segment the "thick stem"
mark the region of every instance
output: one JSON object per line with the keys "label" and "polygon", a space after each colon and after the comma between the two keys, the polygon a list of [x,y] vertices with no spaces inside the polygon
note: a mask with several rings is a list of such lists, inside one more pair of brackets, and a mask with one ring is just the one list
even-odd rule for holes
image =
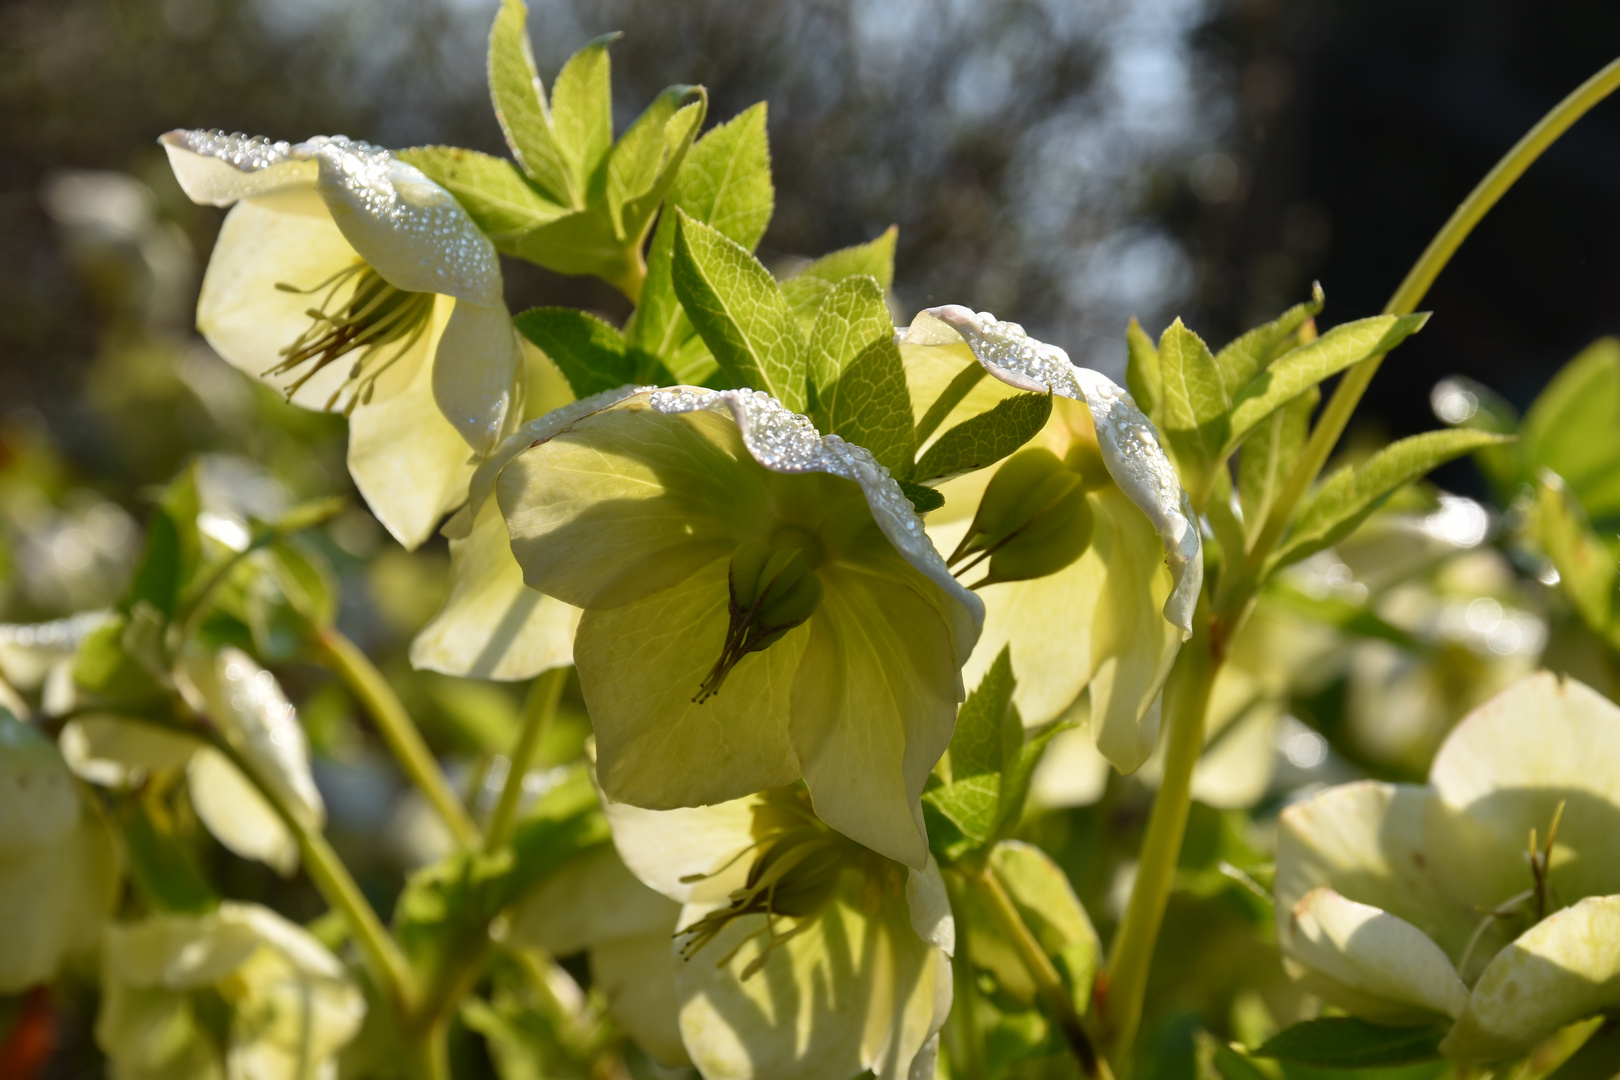
{"label": "thick stem", "polygon": [[[1551,110],[1498,162],[1459,206],[1429,244],[1386,304],[1385,314],[1411,313],[1469,233],[1533,162],[1577,120],[1620,86],[1620,60],[1613,61],[1595,74]],[[1352,367],[1344,375],[1317,424],[1288,481],[1272,508],[1248,560],[1251,568],[1260,565],[1282,537],[1296,507],[1325,464],[1383,358],[1381,354]]]}
{"label": "thick stem", "polygon": [[1219,662],[1214,653],[1207,600],[1201,600],[1194,618],[1194,637],[1182,648],[1165,691],[1164,710],[1169,726],[1164,772],[1148,823],[1130,900],[1110,956],[1103,999],[1105,1015],[1111,1031],[1115,1066],[1128,1073],[1131,1049],[1140,1020],[1151,961],[1171,889],[1190,809],[1192,772],[1203,750],[1205,712]]}
{"label": "thick stem", "polygon": [[953,874],[945,878],[958,929],[957,950],[952,967],[953,983],[953,998],[945,1034],[945,1042],[952,1068],[952,1075],[978,1077],[987,1075],[984,1045],[978,1022],[978,989],[964,934],[967,923],[961,915],[963,882]]}
{"label": "thick stem", "polygon": [[[1097,1052],[1062,980],[1051,960],[1035,938],[992,868],[987,864],[970,877],[982,901],[999,928],[1009,941],[1036,985],[1039,996],[1050,1020],[1057,1025],[1086,1077],[1113,1080],[1108,1065]],[[958,963],[967,963],[965,956]]]}
{"label": "thick stem", "polygon": [[380,733],[403,770],[427,799],[461,845],[476,848],[481,842],[479,830],[462,803],[455,794],[410,717],[387,681],[358,646],[334,628],[325,628],[317,635],[319,657],[365,705]]}
{"label": "thick stem", "polygon": [[502,793],[488,824],[485,844],[488,851],[496,851],[509,841],[523,793],[523,782],[545,730],[550,724],[568,677],[568,667],[556,667],[541,673],[530,690],[517,743],[513,750]]}

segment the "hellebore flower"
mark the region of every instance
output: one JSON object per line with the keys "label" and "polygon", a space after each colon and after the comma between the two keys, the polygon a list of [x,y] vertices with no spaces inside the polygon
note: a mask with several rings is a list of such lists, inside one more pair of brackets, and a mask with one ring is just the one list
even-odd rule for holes
{"label": "hellebore flower", "polygon": [[82,806],[72,775],[55,747],[40,733],[0,707],[0,927],[0,993],[13,994],[53,978],[66,956],[94,947],[119,893],[118,857],[111,836],[98,815]]}
{"label": "hellebore flower", "polygon": [[365,1000],[338,959],[306,931],[268,909],[249,903],[223,902],[216,911],[203,916],[159,915],[134,923],[109,925],[103,941],[103,1001],[94,1030],[97,1042],[109,1058],[113,1080],[326,1080],[337,1077],[336,1053],[357,1033],[365,1013]]}
{"label": "hellebore flower", "polygon": [[203,282],[197,317],[199,329],[222,357],[308,408],[345,411],[350,417],[349,470],[381,523],[407,548],[422,543],[441,516],[463,500],[472,456],[493,447],[517,405],[522,356],[502,298],[502,282],[496,249],[447,191],[380,148],[338,136],[291,144],[216,132],[180,130],[161,137],[177,179],[194,202],[230,207]]}
{"label": "hellebore flower", "polygon": [[[299,846],[281,818],[250,781],[222,753],[185,736],[111,715],[94,714],[68,722],[60,740],[68,764],[84,779],[107,786],[123,786],[151,770],[186,768],[191,801],[204,825],[225,846],[242,857],[262,861],[287,877],[299,866]],[[279,800],[312,831],[322,828],[326,810],[310,770],[308,740],[275,677],[238,649],[226,647],[216,655],[195,655],[186,660],[181,688],[188,700],[277,792]]]}
{"label": "hellebore flower", "polygon": [[608,802],[606,809],[616,845],[625,863],[642,881],[683,905],[673,949],[678,958],[675,978],[681,1036],[693,1062],[707,1080],[848,1080],[869,1070],[882,1079],[933,1076],[938,1034],[950,1009],[955,929],[940,873],[931,858],[922,869],[904,866],[864,848],[817,820],[801,787],[779,788],[719,805],[659,812]]}
{"label": "hellebore flower", "polygon": [[1426,786],[1364,781],[1332,788],[1282,813],[1275,890],[1279,938],[1289,970],[1309,991],[1363,1019],[1394,1025],[1448,1024],[1440,1051],[1456,1061],[1496,1061],[1520,1055],[1567,1024],[1620,1008],[1620,709],[1584,685],[1543,672],[1520,681],[1464,718],[1441,745]]}
{"label": "hellebore flower", "polygon": [[945,482],[946,507],[930,517],[929,530],[961,574],[983,563],[986,576],[973,584],[986,605],[985,630],[963,676],[973,683],[1008,644],[1019,683],[1014,698],[1027,725],[1041,725],[1064,714],[1089,686],[1093,736],[1101,753],[1123,773],[1139,768],[1157,742],[1157,714],[1149,710],[1187,636],[1202,581],[1202,555],[1190,502],[1150,423],[1125,391],[1100,374],[1073,365],[1063,350],[1032,339],[1018,326],[955,305],[920,312],[899,343],[915,385],[927,386],[926,370],[950,371],[976,362],[1007,387],[1054,395],[1051,419],[1027,446],[996,468]]}
{"label": "hellebore flower", "polygon": [[526,584],[583,609],[573,654],[597,739],[600,784],[611,799],[653,809],[712,804],[804,778],[821,820],[889,858],[920,868],[929,857],[919,798],[930,771],[948,744],[963,691],[960,670],[979,632],[983,606],[952,578],[899,487],[864,449],[827,436],[762,392],[679,387],[655,391],[627,389],[513,454],[494,486]]}

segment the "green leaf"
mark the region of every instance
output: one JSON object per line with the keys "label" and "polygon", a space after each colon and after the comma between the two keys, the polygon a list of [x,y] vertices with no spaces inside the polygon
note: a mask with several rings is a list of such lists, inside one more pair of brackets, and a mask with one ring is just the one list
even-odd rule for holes
{"label": "green leaf", "polygon": [[925,808],[934,810],[952,825],[964,842],[948,844],[941,855],[940,839],[929,833],[942,862],[951,862],[989,842],[997,824],[1005,745],[1013,739],[1007,728],[1017,726],[1017,738],[1021,743],[1021,721],[1011,703],[1015,685],[1008,648],[1004,648],[959,710],[956,728],[945,758],[949,781],[924,792]]}
{"label": "green leaf", "polygon": [[1553,1071],[1545,1076],[1544,1080],[1610,1080],[1620,1072],[1620,1024],[1610,1020],[1589,1036],[1576,1051]]}
{"label": "green leaf", "polygon": [[807,364],[812,395],[809,415],[823,434],[835,434],[866,449],[895,476],[908,474],[915,450],[913,419],[904,366],[894,338],[894,328],[878,281],[868,276],[848,277],[831,290],[816,317],[809,336]]}
{"label": "green leaf", "polygon": [[1228,580],[1226,570],[1241,571],[1247,548],[1244,530],[1232,508],[1230,472],[1222,467],[1214,472],[1214,483],[1204,511],[1216,541],[1216,549],[1205,549],[1206,576],[1212,564],[1221,567],[1220,580],[1223,584]]}
{"label": "green leaf", "polygon": [[1162,420],[1163,381],[1157,348],[1136,319],[1132,317],[1126,330],[1127,357],[1127,388],[1141,411],[1157,424]]}
{"label": "green leaf", "polygon": [[1277,409],[1321,381],[1363,360],[1386,353],[1425,325],[1427,312],[1401,316],[1378,316],[1337,326],[1312,342],[1293,349],[1258,374],[1235,395],[1224,453],[1233,451],[1255,426]]}
{"label": "green leaf", "polygon": [[[692,145],[676,173],[668,196],[670,204],[752,251],[768,224],[774,204],[764,102],[758,104],[705,134]],[[672,263],[677,216],[668,211],[660,218],[647,259],[647,276],[627,334],[633,346],[663,361],[684,382],[696,363],[711,360],[674,293]],[[695,341],[697,357],[676,361],[677,351]]]}
{"label": "green leaf", "polygon": [[594,176],[613,145],[609,45],[619,37],[618,32],[597,37],[572,56],[561,69],[554,84],[549,119],[553,142],[568,179],[571,206],[584,206]]}
{"label": "green leaf", "polygon": [[1215,360],[1227,396],[1234,396],[1281,353],[1281,348],[1307,320],[1320,313],[1324,302],[1324,295],[1319,284],[1313,284],[1311,300],[1294,306],[1273,321],[1248,331],[1227,345],[1216,355]]}
{"label": "green leaf", "polygon": [[1391,443],[1357,466],[1345,466],[1329,477],[1296,517],[1287,541],[1273,559],[1273,568],[1295,562],[1329,546],[1353,531],[1394,491],[1419,478],[1441,464],[1479,448],[1505,441],[1504,437],[1485,432],[1453,429],[1426,433]]}
{"label": "green leaf", "polygon": [[782,282],[782,289],[800,322],[812,322],[834,286],[851,277],[866,276],[876,280],[883,294],[892,286],[894,252],[897,236],[897,226],[891,226],[871,242],[832,252],[809,263]]}
{"label": "green leaf", "polygon": [[1430,392],[1431,405],[1438,418],[1449,425],[1504,434],[1520,434],[1521,445],[1484,448],[1474,454],[1474,461],[1492,485],[1501,505],[1508,505],[1516,496],[1518,486],[1533,477],[1534,469],[1527,470],[1527,456],[1522,445],[1523,435],[1517,410],[1503,397],[1481,383],[1463,376],[1454,375],[1440,381]]}
{"label": "green leaf", "polygon": [[526,27],[527,9],[522,0],[504,0],[492,24],[488,57],[488,80],[495,113],[510,148],[521,169],[557,204],[575,208],[583,206],[584,186],[573,186],[571,171],[556,145],[543,91],[534,62]]}
{"label": "green leaf", "polygon": [[99,703],[129,712],[143,713],[167,704],[169,692],[130,651],[126,644],[126,633],[132,624],[128,619],[120,618],[105,624],[89,634],[81,644],[74,662],[74,680],[77,686],[95,697]]}
{"label": "green leaf", "polygon": [[676,294],[717,362],[735,386],[767,391],[793,412],[804,412],[806,405],[804,345],[796,321],[774,279],[747,250],[709,226],[680,213],[675,239],[673,277]]}
{"label": "green leaf", "polygon": [[636,374],[634,358],[629,355],[623,335],[609,324],[585,312],[570,308],[534,308],[520,314],[512,320],[517,330],[546,354],[563,374],[578,399],[633,382]]}
{"label": "green leaf", "polygon": [[1238,470],[1240,497],[1247,542],[1252,542],[1259,534],[1273,503],[1290,476],[1308,435],[1310,419],[1320,399],[1320,390],[1313,386],[1262,420],[1242,444],[1239,456]]}
{"label": "green leaf", "polygon": [[1583,508],[1560,478],[1545,469],[1539,479],[1531,515],[1531,534],[1559,574],[1559,588],[1569,598],[1584,624],[1615,648],[1620,648],[1620,621],[1616,609],[1620,599],[1620,578],[1617,574],[1617,550],[1590,528]]}
{"label": "green leaf", "polygon": [[992,409],[974,416],[947,430],[922,455],[912,473],[912,480],[927,482],[946,478],[989,466],[1014,452],[1036,434],[1046,422],[1052,408],[1050,395],[1024,393],[1002,400]]}
{"label": "green leaf", "polygon": [[[194,850],[174,833],[170,824],[160,824],[148,811],[143,800],[132,800],[120,821],[125,853],[131,880],[145,905],[154,911],[202,914],[217,907],[219,898],[207,880]],[[171,815],[164,815],[166,823]]]}
{"label": "green leaf", "polygon": [[670,200],[689,216],[712,226],[716,231],[752,251],[764,233],[774,210],[774,194],[766,123],[767,105],[762,101],[705,134],[693,147],[676,175]]}
{"label": "green leaf", "polygon": [[1186,328],[1178,317],[1165,331],[1157,348],[1163,383],[1162,429],[1188,487],[1203,490],[1213,465],[1222,459],[1231,403],[1212,353],[1199,336]]}
{"label": "green leaf", "polygon": [[1348,1069],[1384,1067],[1430,1060],[1438,1055],[1438,1045],[1446,1032],[1436,1027],[1386,1027],[1350,1017],[1329,1017],[1301,1022],[1279,1032],[1253,1053],[1253,1057],[1267,1057],[1314,1067]]}
{"label": "green leaf", "polygon": [[1559,371],[1530,407],[1519,430],[1522,438],[1520,453],[1525,465],[1525,478],[1533,478],[1542,467],[1559,475],[1594,519],[1620,518],[1620,339],[1603,338],[1590,345]]}
{"label": "green leaf", "polygon": [[[701,87],[673,86],[662,92],[614,145],[609,155],[606,172],[606,200],[620,239],[641,247],[653,217],[675,177],[707,110],[707,95]],[[682,104],[695,93],[698,100]]]}
{"label": "green leaf", "polygon": [[196,524],[200,506],[196,483],[196,471],[194,465],[184,470],[166,489],[147,524],[147,535],[142,555],[120,605],[121,610],[130,611],[141,601],[149,603],[166,618],[173,616],[182,594],[200,568],[202,557],[201,539]]}
{"label": "green leaf", "polygon": [[945,503],[945,497],[933,488],[901,479],[897,481],[903,493],[912,504],[915,511],[919,514],[924,514],[942,507]]}
{"label": "green leaf", "polygon": [[480,229],[503,251],[510,251],[514,242],[523,235],[568,213],[567,208],[554,202],[523,174],[513,162],[478,152],[450,146],[425,146],[399,151],[395,156],[419,169],[432,180],[452,193]]}
{"label": "green leaf", "polygon": [[1083,1015],[1088,1011],[1100,955],[1100,943],[1097,933],[1062,869],[1041,849],[1031,844],[1004,840],[994,845],[988,867],[998,878],[1042,949],[1053,958],[1077,1011]]}

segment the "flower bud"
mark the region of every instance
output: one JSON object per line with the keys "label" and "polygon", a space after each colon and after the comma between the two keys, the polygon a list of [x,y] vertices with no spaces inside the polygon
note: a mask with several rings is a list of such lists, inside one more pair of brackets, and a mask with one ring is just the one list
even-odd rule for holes
{"label": "flower bud", "polygon": [[1089,545],[1095,521],[1085,494],[1106,482],[1107,474],[1095,449],[1079,443],[1064,460],[1045,448],[1030,448],[1013,455],[992,477],[967,534],[950,559],[958,574],[988,559],[988,573],[974,588],[1005,581],[1025,580],[1049,575],[1077,561]]}
{"label": "flower bud", "polygon": [[729,571],[729,625],[722,653],[693,701],[701,703],[718,692],[727,675],[745,655],[768,648],[815,613],[822,597],[822,586],[800,547],[777,547],[749,540],[736,548]]}

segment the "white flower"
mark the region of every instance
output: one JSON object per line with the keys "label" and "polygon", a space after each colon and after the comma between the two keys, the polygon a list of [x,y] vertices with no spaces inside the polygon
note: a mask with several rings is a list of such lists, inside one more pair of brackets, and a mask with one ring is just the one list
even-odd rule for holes
{"label": "white flower", "polygon": [[[947,417],[941,429],[1015,391],[1050,392],[1054,397],[1051,419],[1021,453],[1048,452],[1054,467],[1077,472],[1081,517],[1093,523],[1082,553],[1053,572],[983,585],[978,591],[986,606],[985,629],[963,675],[975,682],[1008,644],[1019,684],[1014,698],[1027,725],[1041,725],[1063,715],[1089,687],[1092,735],[1103,756],[1124,773],[1140,768],[1157,742],[1157,712],[1151,708],[1183,640],[1189,636],[1202,578],[1202,553],[1187,496],[1150,423],[1125,391],[1098,373],[1073,366],[1063,350],[1028,337],[1020,327],[955,305],[922,311],[899,340],[920,414],[963,368],[976,362],[999,381],[980,383]],[[942,550],[952,550],[967,533],[979,498],[1002,468],[982,470],[941,485],[947,507],[929,516],[929,531]]]}
{"label": "white flower", "polygon": [[1330,789],[1282,814],[1275,890],[1279,937],[1289,969],[1310,991],[1364,1019],[1391,1024],[1449,1023],[1440,1051],[1458,1061],[1495,1061],[1519,1055],[1566,1025],[1620,1008],[1620,709],[1580,683],[1541,673],[1522,680],[1467,716],[1440,747],[1426,787],[1365,781]]}
{"label": "white flower", "polygon": [[[208,830],[235,854],[265,862],[286,877],[297,869],[300,849],[285,823],[250,781],[221,753],[184,736],[109,715],[93,715],[67,723],[60,738],[64,755],[75,772],[91,782],[118,787],[151,770],[186,767],[192,804]],[[215,655],[194,655],[185,660],[182,688],[190,702],[278,794],[281,801],[309,830],[318,831],[325,822],[324,805],[310,771],[308,741],[292,707],[273,676],[240,650],[227,647]]]}
{"label": "white flower", "polygon": [[[158,915],[136,923],[109,925],[104,936],[103,999],[95,1030],[96,1040],[109,1057],[113,1080],[326,1080],[337,1076],[336,1054],[357,1032],[365,1013],[365,1000],[338,959],[309,933],[264,907],[227,901],[207,916]],[[216,1012],[221,1001],[228,1013],[223,1018]]]}
{"label": "white flower", "polygon": [[109,831],[98,815],[82,806],[72,775],[54,746],[37,731],[0,708],[0,928],[0,994],[12,994],[53,979],[66,956],[92,948],[119,892],[118,856]]}
{"label": "white flower", "polygon": [[709,807],[651,811],[616,803],[605,804],[615,842],[626,864],[643,882],[683,904],[675,942],[679,1026],[685,1048],[706,1080],[849,1080],[869,1069],[879,1078],[931,1077],[938,1033],[950,1009],[955,931],[940,874],[931,857],[924,870],[909,868],[861,847],[817,821],[801,789],[778,789]]}
{"label": "white flower", "polygon": [[233,207],[222,228],[202,286],[197,326],[218,352],[238,368],[264,379],[303,406],[350,413],[349,467],[357,485],[383,524],[408,548],[421,543],[443,515],[464,499],[471,457],[492,448],[516,409],[522,356],[503,301],[498,255],[451,194],[387,151],[338,136],[292,144],[205,131],[173,131],[161,138],[182,188],[197,203]]}

